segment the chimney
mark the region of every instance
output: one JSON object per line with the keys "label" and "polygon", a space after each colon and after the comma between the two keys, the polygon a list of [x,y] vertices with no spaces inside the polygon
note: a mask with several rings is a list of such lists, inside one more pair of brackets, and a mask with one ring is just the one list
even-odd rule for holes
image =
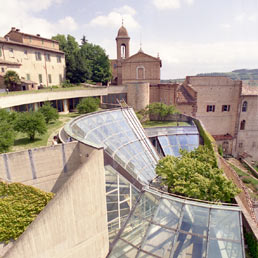
{"label": "chimney", "polygon": [[16,29],[17,28],[13,27],[12,26],[11,31],[15,31]]}
{"label": "chimney", "polygon": [[16,32],[19,32],[20,30],[21,29],[16,29]]}
{"label": "chimney", "polygon": [[36,34],[37,37],[40,37],[40,34]]}

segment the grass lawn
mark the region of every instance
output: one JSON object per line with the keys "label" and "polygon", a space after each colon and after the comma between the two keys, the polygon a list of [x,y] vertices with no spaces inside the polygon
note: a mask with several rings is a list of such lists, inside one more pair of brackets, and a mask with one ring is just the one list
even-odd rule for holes
{"label": "grass lawn", "polygon": [[157,127],[161,127],[178,126],[190,126],[190,124],[186,122],[180,122],[176,123],[178,122],[164,121],[145,121],[147,122],[143,122],[142,125],[145,128]]}
{"label": "grass lawn", "polygon": [[251,195],[254,199],[258,200],[258,179],[255,178],[251,176],[247,173],[243,171],[237,167],[231,164],[230,165],[236,172],[246,186],[246,187],[250,188],[252,192]]}
{"label": "grass lawn", "polygon": [[22,133],[17,133],[15,138],[14,145],[11,150],[12,151],[20,151],[25,149],[29,149],[38,147],[47,146],[48,144],[49,139],[52,134],[57,134],[60,128],[66,123],[73,118],[74,118],[80,114],[73,112],[75,113],[71,113],[59,116],[59,120],[53,122],[53,121],[48,124],[47,125],[47,132],[43,135],[36,135],[35,139],[34,141],[30,141],[26,134]]}

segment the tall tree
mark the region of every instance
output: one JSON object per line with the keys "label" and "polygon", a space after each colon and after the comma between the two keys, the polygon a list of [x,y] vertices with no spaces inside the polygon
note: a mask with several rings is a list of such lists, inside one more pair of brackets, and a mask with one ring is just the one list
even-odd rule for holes
{"label": "tall tree", "polygon": [[19,75],[14,71],[10,70],[9,71],[8,70],[4,76],[4,83],[6,86],[10,91],[15,89],[15,87],[20,81]]}
{"label": "tall tree", "polygon": [[74,37],[68,34],[67,38],[63,35],[60,34],[52,38],[60,42],[60,49],[65,52],[66,58],[66,78],[72,83],[78,83],[90,81],[97,82],[107,83],[111,78],[112,74],[111,73],[110,63],[108,57],[105,52],[100,46],[89,43],[85,36],[81,39],[81,46],[79,46]]}

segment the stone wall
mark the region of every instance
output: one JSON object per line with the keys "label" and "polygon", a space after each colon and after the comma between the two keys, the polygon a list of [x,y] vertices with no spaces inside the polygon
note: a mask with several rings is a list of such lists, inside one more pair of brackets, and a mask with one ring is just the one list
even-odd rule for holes
{"label": "stone wall", "polygon": [[[186,84],[190,84],[189,87],[192,87],[197,93],[197,107],[196,118],[200,119],[203,123],[208,131],[213,135],[224,135],[228,133],[234,137],[236,133],[235,129],[237,121],[238,113],[238,105],[241,93],[242,81],[234,81],[229,78],[225,77],[205,77],[197,76],[195,77],[186,77]],[[207,112],[207,105],[215,105],[215,112]],[[222,112],[222,105],[230,105],[230,111]]]}
{"label": "stone wall", "polygon": [[127,102],[129,106],[133,107],[135,111],[138,111],[145,108],[148,104],[149,106],[149,83],[139,82],[140,83],[133,83],[127,84]]}
{"label": "stone wall", "polygon": [[[44,258],[48,257],[55,258],[70,258],[79,257],[86,258],[90,257],[105,258],[108,251],[108,237],[105,188],[105,178],[103,154],[103,150],[97,150],[83,144],[79,144],[78,148],[80,149],[79,155],[80,165],[60,188],[54,197],[45,208],[29,226],[25,232],[21,235],[4,257],[7,258],[26,258],[30,257],[37,258]],[[47,160],[50,166],[51,161]],[[50,153],[53,152],[49,147]]]}
{"label": "stone wall", "polygon": [[[237,138],[236,149],[236,153],[240,154],[244,153],[248,153],[251,157],[247,158],[252,161],[253,160],[258,161],[258,150],[257,152],[258,144],[258,95],[256,96],[242,96],[241,100],[241,104],[239,108],[239,123],[237,127],[237,133],[238,131]],[[247,108],[246,112],[242,112],[242,103],[247,100]],[[245,126],[244,130],[240,130],[240,125],[242,120],[245,120]]]}

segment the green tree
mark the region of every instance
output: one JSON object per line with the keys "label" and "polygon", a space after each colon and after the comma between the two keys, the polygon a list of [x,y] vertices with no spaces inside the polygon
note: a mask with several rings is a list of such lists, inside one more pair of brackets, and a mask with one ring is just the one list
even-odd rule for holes
{"label": "green tree", "polygon": [[20,81],[19,75],[14,71],[10,70],[9,71],[8,70],[4,76],[4,83],[6,86],[10,91],[15,89],[15,87]]}
{"label": "green tree", "polygon": [[169,105],[169,106],[163,103],[159,102],[154,102],[147,106],[146,108],[148,111],[149,115],[157,115],[159,120],[162,120],[168,116],[168,115],[173,114],[177,114],[178,112],[176,108],[172,105]]}
{"label": "green tree", "polygon": [[31,141],[35,139],[35,135],[38,133],[40,135],[44,134],[47,130],[45,119],[42,113],[38,112],[33,112],[29,111],[31,112],[24,112],[19,114],[15,123],[14,128],[16,131],[21,132],[27,134],[27,135]]}
{"label": "green tree", "polygon": [[217,167],[215,158],[211,150],[204,146],[201,146],[193,152],[181,151],[181,157],[167,156],[160,160],[156,167],[157,174],[160,175],[164,182],[168,187],[169,192],[193,198],[210,201],[223,202],[230,202],[240,191],[233,183],[224,176],[223,171]]}
{"label": "green tree", "polygon": [[100,102],[98,98],[94,98],[90,97],[89,98],[85,98],[81,100],[79,104],[77,106],[78,112],[81,114],[89,113],[92,112],[97,111],[98,107],[99,109]]}
{"label": "green tree", "polygon": [[9,112],[3,109],[0,109],[0,153],[6,152],[9,151],[10,147],[13,146],[15,136],[13,127],[14,121],[16,117],[16,113],[12,112]]}
{"label": "green tree", "polygon": [[58,35],[52,38],[58,41],[60,45],[60,49],[65,52],[66,60],[66,78],[72,83],[80,83],[89,81],[106,83],[110,80],[112,75],[111,70],[109,59],[104,50],[100,46],[89,43],[88,42],[85,36],[83,36],[81,46],[76,42],[75,38],[70,35],[67,36],[67,38],[63,35],[58,34]]}
{"label": "green tree", "polygon": [[54,121],[58,119],[59,117],[59,115],[57,109],[53,108],[50,104],[49,102],[45,103],[39,110],[39,112],[43,114],[44,117],[47,124],[51,121],[54,120]]}

